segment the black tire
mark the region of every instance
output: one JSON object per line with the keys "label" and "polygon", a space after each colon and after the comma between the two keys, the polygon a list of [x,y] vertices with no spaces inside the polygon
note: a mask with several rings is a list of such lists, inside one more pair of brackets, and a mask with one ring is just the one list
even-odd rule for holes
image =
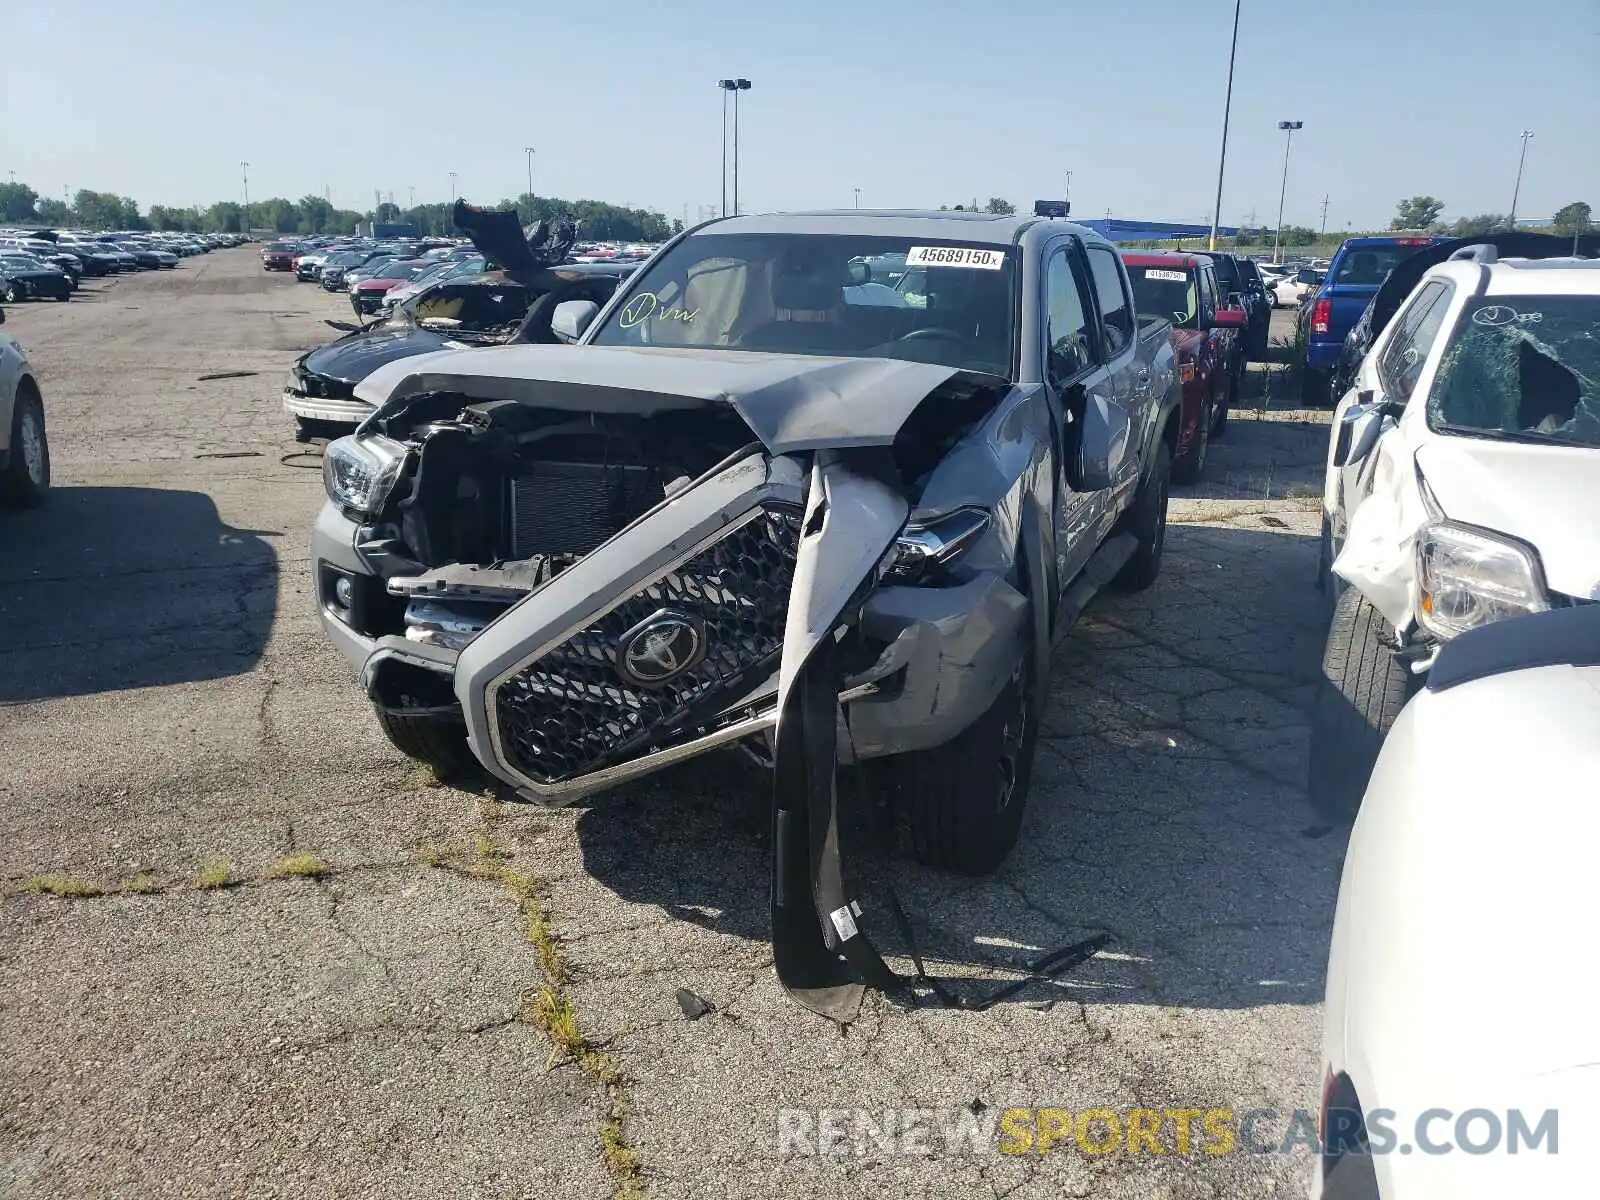
{"label": "black tire", "polygon": [[1226,399],[1215,405],[1210,434],[1212,441],[1221,438],[1226,432],[1228,419],[1232,408],[1237,402],[1242,384],[1243,366],[1240,362],[1229,374]]}
{"label": "black tire", "polygon": [[1323,676],[1313,713],[1307,789],[1310,803],[1319,816],[1334,822],[1350,822],[1356,815],[1382,743],[1404,705],[1420,686],[1420,680],[1392,652],[1395,634],[1388,622],[1356,588],[1346,588],[1334,606],[1323,658]]}
{"label": "black tire", "polygon": [[1207,398],[1196,422],[1195,431],[1188,448],[1173,460],[1171,470],[1172,481],[1182,484],[1193,484],[1199,482],[1203,475],[1210,441],[1215,424],[1216,401],[1214,395]]}
{"label": "black tire", "polygon": [[6,302],[14,304],[20,303],[26,299],[26,294],[21,285],[16,283],[11,283],[6,286],[4,293],[4,298]]}
{"label": "black tire", "polygon": [[61,302],[69,302],[71,299],[71,291],[69,290],[57,296],[56,299]]}
{"label": "black tire", "polygon": [[1023,653],[1012,676],[990,707],[958,737],[936,749],[884,759],[875,769],[909,828],[913,856],[924,864],[971,876],[987,876],[999,868],[1018,842],[1039,734],[1031,649]]}
{"label": "black tire", "polygon": [[[47,499],[50,483],[50,460],[44,410],[38,393],[30,382],[25,381],[19,388],[14,401],[10,437],[10,451],[7,467],[0,475],[0,499],[13,506],[26,508],[39,506]],[[29,437],[36,437],[37,456],[31,465],[24,447]],[[31,435],[25,427],[31,423]]]}
{"label": "black tire", "polygon": [[1168,499],[1172,469],[1170,450],[1164,438],[1157,443],[1156,459],[1132,506],[1122,518],[1122,530],[1134,534],[1139,546],[1115,579],[1116,586],[1125,591],[1141,590],[1151,585],[1159,573],[1166,532]]}
{"label": "black tire", "polygon": [[477,764],[467,744],[464,725],[459,722],[435,717],[411,717],[397,715],[375,708],[380,727],[397,750],[411,758],[429,765],[441,781],[457,778],[477,768]]}
{"label": "black tire", "polygon": [[1302,366],[1300,381],[1301,402],[1306,407],[1325,407],[1329,406],[1330,384],[1330,373],[1308,366]]}

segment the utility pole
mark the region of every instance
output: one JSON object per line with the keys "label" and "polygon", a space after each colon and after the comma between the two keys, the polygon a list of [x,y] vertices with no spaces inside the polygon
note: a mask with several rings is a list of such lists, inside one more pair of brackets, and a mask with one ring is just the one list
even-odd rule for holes
{"label": "utility pole", "polygon": [[534,147],[524,147],[527,165],[527,175],[529,202],[529,213],[528,222],[532,222],[534,218],[534,193],[533,170],[533,160],[536,152]]}
{"label": "utility pole", "polygon": [[457,172],[451,170],[448,174],[450,182],[451,205],[454,205],[456,198],[456,190]]}
{"label": "utility pole", "polygon": [[1073,173],[1071,169],[1065,172],[1065,182],[1063,198],[1067,213],[1070,217],[1070,191]]}
{"label": "utility pole", "polygon": [[1286,133],[1286,143],[1277,226],[1275,230],[1273,258],[1274,265],[1280,262],[1280,248],[1290,149],[1293,133],[1303,127],[1303,122],[1285,120],[1278,122],[1278,128]]}
{"label": "utility pole", "polygon": [[1521,141],[1521,147],[1512,203],[1510,212],[1507,219],[1507,230],[1514,230],[1516,209],[1520,194],[1520,184],[1526,157],[1528,142],[1535,136],[1533,131],[1529,129],[1522,129],[1519,134]]}
{"label": "utility pole", "polygon": [[249,231],[249,210],[250,206],[248,188],[248,169],[250,164],[246,161],[240,161],[242,176],[243,194],[244,202],[241,217],[241,230],[248,239]]}
{"label": "utility pole", "polygon": [[1319,235],[1319,240],[1325,237],[1326,231],[1328,207],[1329,207],[1329,195],[1325,194],[1321,207],[1321,225]]}
{"label": "utility pole", "polygon": [[1215,203],[1208,248],[1214,251],[1216,247],[1222,200],[1226,155],[1231,109],[1231,94],[1235,67],[1240,16],[1241,0],[1236,0],[1233,20],[1231,45],[1225,97],[1225,107]]}
{"label": "utility pole", "polygon": [[415,190],[414,185],[408,185],[408,210],[414,210],[415,206],[414,193]]}
{"label": "utility pole", "polygon": [[853,187],[854,199],[854,209],[860,209],[860,195],[861,191],[860,187]]}

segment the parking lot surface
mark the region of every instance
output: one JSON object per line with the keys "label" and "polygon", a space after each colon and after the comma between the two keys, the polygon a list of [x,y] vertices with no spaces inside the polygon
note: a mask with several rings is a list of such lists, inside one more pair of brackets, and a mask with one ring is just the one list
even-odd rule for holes
{"label": "parking lot surface", "polygon": [[[45,509],[0,516],[0,1195],[19,1196],[885,1197],[1286,1197],[1304,1194],[1309,1155],[1086,1153],[1067,1138],[1047,1154],[897,1153],[855,1140],[828,1158],[778,1152],[780,1109],[918,1109],[992,1116],[1007,1107],[1316,1109],[1322,980],[1343,836],[1315,826],[1302,796],[1309,699],[1324,629],[1313,577],[1325,426],[1306,414],[1241,412],[1213,448],[1207,482],[1175,493],[1163,577],[1144,594],[1102,596],[1060,653],[1022,846],[1000,876],[976,882],[920,869],[903,854],[857,858],[869,899],[888,872],[934,974],[1010,979],[1019,960],[1103,930],[1116,939],[1096,960],[979,1014],[870,995],[858,1022],[842,1030],[787,1002],[772,973],[767,937],[767,845],[759,780],[732,763],[702,763],[586,808],[544,810],[437,783],[385,743],[355,682],[316,630],[304,547],[322,491],[315,451],[294,445],[278,392],[293,356],[334,336],[322,318],[349,318],[345,299],[262,270],[250,248],[187,259],[179,270],[89,283],[71,304],[10,306],[5,330],[25,346],[44,385],[57,488]],[[712,1009],[690,1021],[674,994],[683,987]]]}

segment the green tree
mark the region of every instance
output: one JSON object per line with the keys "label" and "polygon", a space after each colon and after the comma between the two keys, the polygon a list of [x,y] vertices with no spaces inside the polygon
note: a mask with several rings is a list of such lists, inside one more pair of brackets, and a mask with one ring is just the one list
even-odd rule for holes
{"label": "green tree", "polygon": [[230,201],[214,203],[204,214],[204,230],[211,232],[239,233],[243,231],[243,215],[240,204]]}
{"label": "green tree", "polygon": [[1592,214],[1591,206],[1585,202],[1579,201],[1565,205],[1554,214],[1553,221],[1554,228],[1561,233],[1576,234],[1587,232],[1591,228]]}
{"label": "green tree", "polygon": [[1485,213],[1469,217],[1459,218],[1450,225],[1449,232],[1454,236],[1481,236],[1504,228],[1506,221],[1505,214]]}
{"label": "green tree", "polygon": [[1308,227],[1290,225],[1284,227],[1281,232],[1280,245],[1291,246],[1302,246],[1314,244],[1318,239],[1317,231]]}
{"label": "green tree", "polygon": [[28,222],[38,219],[39,215],[35,205],[39,197],[35,190],[24,184],[12,182],[0,184],[0,219],[9,222]]}
{"label": "green tree", "polygon": [[40,221],[50,226],[62,226],[76,223],[72,212],[64,201],[51,198],[40,198],[37,203],[37,216]]}
{"label": "green tree", "polygon": [[1390,229],[1426,229],[1433,225],[1445,208],[1445,202],[1426,194],[1405,199],[1397,203],[1396,216],[1391,222]]}
{"label": "green tree", "polygon": [[300,199],[296,205],[299,215],[299,232],[317,234],[322,234],[330,231],[335,211],[331,203],[321,196],[309,194]]}
{"label": "green tree", "polygon": [[984,211],[996,215],[1014,215],[1017,209],[1011,202],[998,197],[989,198]]}

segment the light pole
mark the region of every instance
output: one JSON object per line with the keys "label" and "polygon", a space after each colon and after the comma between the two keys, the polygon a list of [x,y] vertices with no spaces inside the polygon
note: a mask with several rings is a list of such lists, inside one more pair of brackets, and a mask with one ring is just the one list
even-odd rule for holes
{"label": "light pole", "polygon": [[408,185],[408,210],[414,210],[415,206],[414,197],[415,185]]}
{"label": "light pole", "polygon": [[861,187],[853,187],[854,197],[854,206],[856,209],[860,209],[860,201]]}
{"label": "light pole", "polygon": [[454,205],[456,198],[456,190],[457,172],[451,170],[448,174],[450,182],[451,205]]}
{"label": "light pole", "polygon": [[530,223],[534,218],[533,160],[536,150],[532,147],[524,147],[527,163],[527,169],[529,204],[529,219]]}
{"label": "light pole", "polygon": [[1231,108],[1231,96],[1235,65],[1240,16],[1241,0],[1236,0],[1233,20],[1232,35],[1225,99],[1224,119],[1220,152],[1216,196],[1208,249],[1215,250],[1220,222],[1226,154]]}
{"label": "light pole", "polygon": [[250,164],[246,161],[240,161],[243,192],[243,208],[241,216],[241,229],[247,238],[249,234],[249,207],[248,184],[248,169]]}
{"label": "light pole", "polygon": [[1065,171],[1065,182],[1063,199],[1066,206],[1067,213],[1070,217],[1070,190],[1073,172],[1070,170]]}
{"label": "light pole", "polygon": [[1521,141],[1521,147],[1512,203],[1510,212],[1507,219],[1507,230],[1514,230],[1516,209],[1520,193],[1520,184],[1525,162],[1528,142],[1535,136],[1533,131],[1529,129],[1522,129],[1519,134]]}
{"label": "light pole", "polygon": [[739,212],[738,187],[738,140],[739,118],[739,93],[752,87],[751,81],[744,78],[720,79],[717,84],[723,91],[724,108],[723,145],[723,172],[724,180],[723,215],[727,215],[727,98],[730,92],[733,96],[733,137],[732,180],[733,215],[737,216]]}
{"label": "light pole", "polygon": [[1278,123],[1278,128],[1286,133],[1286,142],[1282,181],[1280,192],[1280,204],[1274,239],[1273,263],[1277,264],[1280,260],[1280,246],[1286,190],[1287,174],[1293,133],[1303,127],[1303,122],[1283,120]]}

